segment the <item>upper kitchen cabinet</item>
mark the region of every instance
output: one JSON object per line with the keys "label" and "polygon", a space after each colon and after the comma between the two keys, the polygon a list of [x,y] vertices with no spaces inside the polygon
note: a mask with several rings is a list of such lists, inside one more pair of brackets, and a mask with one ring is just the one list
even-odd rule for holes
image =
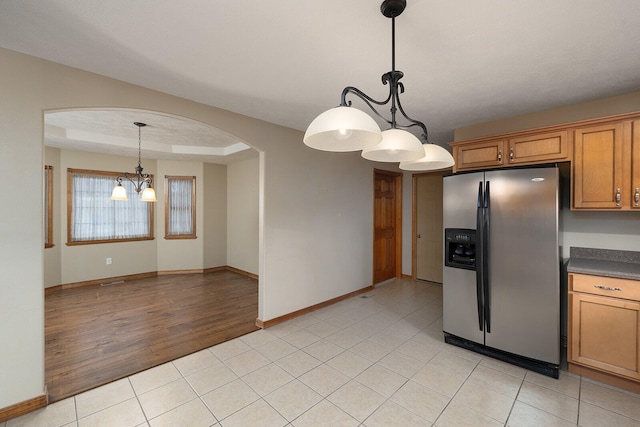
{"label": "upper kitchen cabinet", "polygon": [[565,161],[569,158],[567,130],[554,132],[528,135],[508,139],[509,155],[508,163],[513,165],[546,162]]}
{"label": "upper kitchen cabinet", "polygon": [[640,119],[633,121],[632,145],[631,150],[632,150],[631,163],[631,207],[634,209],[640,209]]}
{"label": "upper kitchen cabinet", "polygon": [[560,162],[570,160],[568,139],[566,129],[550,132],[539,131],[527,132],[522,132],[495,137],[466,141],[453,142],[449,145],[453,146],[453,156],[455,160],[454,172],[459,171],[534,164]]}
{"label": "upper kitchen cabinet", "polygon": [[481,169],[503,166],[503,156],[505,145],[505,141],[500,139],[486,141],[453,143],[449,144],[453,147],[453,156],[455,160],[454,171]]}
{"label": "upper kitchen cabinet", "polygon": [[574,158],[572,164],[572,209],[601,210],[625,210],[640,209],[640,120],[626,120],[589,126],[573,128]]}

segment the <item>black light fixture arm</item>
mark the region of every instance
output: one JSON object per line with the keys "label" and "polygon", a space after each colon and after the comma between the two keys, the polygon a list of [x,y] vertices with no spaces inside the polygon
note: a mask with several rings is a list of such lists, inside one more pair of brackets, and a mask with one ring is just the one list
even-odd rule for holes
{"label": "black light fixture arm", "polygon": [[140,193],[143,189],[142,186],[146,183],[150,187],[152,187],[152,177],[148,174],[142,174],[142,167],[138,166],[134,169],[136,169],[136,175],[133,177],[137,180],[134,181],[129,173],[125,172],[124,176],[120,176],[116,179],[120,185],[123,179],[127,179],[134,185],[136,193]]}
{"label": "black light fixture arm", "polygon": [[[399,94],[404,93],[404,85],[399,80],[404,76],[403,72],[399,71],[395,69],[395,17],[401,14],[406,6],[406,0],[384,0],[380,8],[383,15],[392,19],[392,70],[382,75],[382,83],[385,85],[389,84],[389,96],[383,101],[378,101],[369,96],[362,91],[352,86],[345,87],[342,92],[340,106],[351,106],[353,101],[345,99],[348,94],[353,94],[359,98],[379,117],[387,123],[393,128],[408,129],[415,126],[421,127],[423,143],[428,143],[428,132],[425,124],[408,116],[401,105]],[[387,104],[391,101],[391,119],[387,118],[377,111],[374,105],[382,106]],[[396,120],[396,112],[399,111],[408,123],[400,125]]]}

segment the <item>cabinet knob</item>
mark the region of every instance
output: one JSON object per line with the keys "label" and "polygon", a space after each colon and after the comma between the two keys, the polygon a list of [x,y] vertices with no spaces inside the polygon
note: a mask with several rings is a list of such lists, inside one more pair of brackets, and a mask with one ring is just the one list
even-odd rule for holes
{"label": "cabinet knob", "polygon": [[640,188],[636,187],[635,189],[634,202],[634,206],[637,207],[640,205]]}
{"label": "cabinet knob", "polygon": [[499,150],[498,152],[498,156],[497,158],[498,162],[502,163],[502,150]]}
{"label": "cabinet knob", "polygon": [[515,157],[513,150],[513,148],[510,148],[510,160],[512,163]]}
{"label": "cabinet knob", "polygon": [[621,206],[621,189],[617,187],[615,197],[616,202],[616,206]]}

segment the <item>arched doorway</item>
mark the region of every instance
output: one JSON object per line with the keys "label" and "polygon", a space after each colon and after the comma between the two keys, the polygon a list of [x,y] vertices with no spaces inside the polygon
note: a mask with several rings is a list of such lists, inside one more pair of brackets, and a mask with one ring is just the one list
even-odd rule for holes
{"label": "arched doorway", "polygon": [[[188,289],[207,285],[188,281],[191,276],[228,268],[257,282],[259,250],[258,236],[260,161],[255,150],[221,130],[190,119],[143,110],[123,109],[75,109],[45,112],[45,164],[53,167],[53,247],[45,249],[45,294],[57,296],[75,289],[95,287],[95,291],[87,293],[96,303],[104,305],[106,296],[120,286],[123,292],[127,285],[139,279],[148,279],[155,274],[160,282],[149,282],[143,286],[168,286],[167,279],[173,277]],[[135,242],[116,242],[85,245],[68,245],[70,189],[67,180],[68,169],[121,172],[133,172],[141,142],[141,163],[145,171],[154,175],[158,200],[153,213],[154,239]],[[172,240],[164,238],[164,180],[165,176],[194,176],[197,193],[195,200],[198,236],[190,240]],[[87,322],[92,329],[81,344],[101,353],[102,372],[116,359],[107,347],[115,342],[119,347],[128,346],[112,338],[145,324],[149,311],[162,310],[165,316],[169,309],[157,306],[144,313],[122,315],[123,303],[116,303],[111,317],[120,321],[107,332],[99,332],[96,315]],[[50,354],[70,354],[73,339],[47,334],[51,329],[45,320],[45,374],[53,401],[66,396],[54,394],[50,383],[54,368],[65,372],[49,359]],[[116,373],[112,378],[93,376],[95,386],[167,361],[152,358],[152,366],[132,365],[130,373]],[[254,329],[257,316],[257,283],[255,283],[255,308],[243,333]],[[139,142],[136,121],[147,124]],[[79,390],[65,388],[64,393],[74,394],[87,388],[85,381]],[[58,312],[59,317],[70,319],[72,310]],[[143,347],[152,352],[157,350],[152,342],[145,342]],[[221,333],[221,341],[233,338],[233,334]],[[199,349],[189,346],[181,356]],[[234,257],[228,257],[229,246],[233,247]],[[176,301],[175,296],[157,297]],[[75,377],[82,370],[70,369]],[[243,216],[236,215],[234,209],[243,211]],[[203,340],[202,346],[214,345]],[[235,235],[242,229],[242,236]],[[133,340],[145,340],[139,336]]]}

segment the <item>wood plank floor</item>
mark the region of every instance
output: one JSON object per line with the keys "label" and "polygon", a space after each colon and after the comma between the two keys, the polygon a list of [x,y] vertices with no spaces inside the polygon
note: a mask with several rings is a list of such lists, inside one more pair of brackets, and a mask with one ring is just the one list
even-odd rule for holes
{"label": "wood plank floor", "polygon": [[161,276],[106,286],[96,285],[47,292],[45,299],[45,377],[51,403],[79,393],[256,330],[255,322],[258,311],[258,281],[228,270],[211,273]]}

